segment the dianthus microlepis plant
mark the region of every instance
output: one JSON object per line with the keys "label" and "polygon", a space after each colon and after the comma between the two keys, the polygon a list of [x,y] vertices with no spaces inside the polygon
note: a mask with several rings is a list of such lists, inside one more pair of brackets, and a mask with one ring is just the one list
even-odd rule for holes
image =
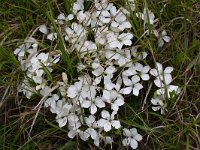
{"label": "dianthus microlepis plant", "polygon": [[[34,94],[44,96],[35,108],[43,106],[49,107],[51,112],[56,114],[56,121],[60,127],[68,127],[68,138],[80,137],[84,141],[91,139],[94,141],[94,145],[98,146],[103,142],[106,144],[112,144],[114,136],[108,132],[114,130],[118,130],[123,134],[122,143],[125,146],[129,146],[133,149],[138,148],[138,142],[142,140],[142,136],[138,133],[136,128],[128,128],[122,124],[118,115],[119,110],[125,103],[125,96],[139,97],[146,81],[153,80],[156,90],[151,100],[153,111],[160,111],[163,115],[167,110],[167,104],[166,100],[172,98],[180,93],[181,89],[177,86],[172,84],[172,75],[173,67],[168,67],[164,68],[162,64],[155,61],[155,67],[151,68],[148,64],[144,63],[144,60],[148,59],[148,52],[139,50],[140,45],[135,45],[134,41],[138,38],[133,32],[131,22],[129,18],[135,10],[135,6],[134,1],[127,1],[130,11],[125,7],[120,7],[105,0],[95,0],[91,7],[86,11],[84,5],[84,0],[77,0],[73,5],[72,13],[67,15],[64,13],[59,14],[52,24],[44,24],[39,26],[30,37],[27,38],[14,52],[17,56],[21,64],[21,68],[26,74],[22,84],[19,87],[19,92],[22,92],[29,100]],[[154,25],[158,21],[153,13],[146,6],[142,12],[135,12],[135,17],[142,21],[144,32],[142,36],[147,38],[152,35],[157,42],[157,47],[163,47],[165,43],[170,42],[170,38],[165,30],[158,31]],[[65,69],[61,70],[60,77],[53,71],[60,65],[67,62],[65,55],[68,56],[74,54],[78,60],[75,67],[76,74],[76,79],[67,73]],[[48,51],[41,50],[39,39],[33,36],[35,32],[40,32],[51,44],[55,46],[54,50]],[[64,51],[59,49],[56,45],[62,38]],[[151,25],[151,30],[147,27]],[[52,79],[57,79],[54,83]]]}

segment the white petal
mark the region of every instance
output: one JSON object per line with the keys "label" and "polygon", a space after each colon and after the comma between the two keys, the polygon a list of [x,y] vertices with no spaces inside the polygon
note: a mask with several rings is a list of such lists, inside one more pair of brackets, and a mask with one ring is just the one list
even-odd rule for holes
{"label": "white petal", "polygon": [[139,94],[139,90],[137,88],[133,88],[133,95],[138,96]]}
{"label": "white petal", "polygon": [[37,83],[41,84],[42,83],[42,79],[44,78],[37,76],[33,76],[33,79],[35,83]]}
{"label": "white petal", "polygon": [[134,139],[137,141],[141,141],[143,137],[139,134],[138,134],[134,136]]}
{"label": "white petal", "polygon": [[122,88],[120,91],[120,93],[124,94],[127,95],[125,94],[130,94],[132,90],[132,87],[125,87],[127,88]]}
{"label": "white petal", "polygon": [[136,70],[141,72],[143,69],[143,65],[139,63],[135,63],[135,66]]}
{"label": "white petal", "polygon": [[51,33],[47,35],[47,39],[48,39],[52,41],[55,41],[53,40],[57,39],[57,33]]}
{"label": "white petal", "polygon": [[107,121],[108,120],[102,119],[101,119],[97,121],[98,126],[100,127],[104,127],[104,126]]}
{"label": "white petal", "polygon": [[68,133],[68,137],[70,138],[74,138],[77,134],[77,132],[73,130],[70,130]]}
{"label": "white petal", "polygon": [[165,84],[168,85],[172,82],[172,78],[171,74],[164,74],[164,76]]}
{"label": "white petal", "polygon": [[101,114],[102,118],[109,119],[110,117],[110,115],[108,111],[104,110],[101,112]]}
{"label": "white petal", "polygon": [[111,109],[115,111],[118,111],[119,107],[117,104],[113,103],[112,105],[111,103]]}
{"label": "white petal", "polygon": [[76,90],[77,92],[77,90],[76,86],[72,85],[68,88],[67,92],[68,96],[68,97],[73,98],[75,98],[77,95]]}
{"label": "white petal", "polygon": [[90,110],[91,114],[95,114],[97,112],[97,108],[96,105],[92,104]]}
{"label": "white petal", "polygon": [[39,31],[43,33],[44,34],[48,34],[48,30],[45,24],[39,26]]}
{"label": "white petal", "polygon": [[176,94],[178,94],[182,91],[181,90],[178,86],[170,85],[168,87],[168,91],[173,92],[171,91],[175,91]]}
{"label": "white petal", "polygon": [[149,74],[142,74],[141,76],[142,80],[146,81],[150,79]]}
{"label": "white petal", "polygon": [[163,40],[168,43],[169,42],[171,38],[169,36],[165,36],[164,35]]}
{"label": "white petal", "polygon": [[105,73],[108,74],[113,74],[116,70],[117,69],[113,66],[110,66],[106,68]]}
{"label": "white petal", "polygon": [[166,67],[164,71],[164,73],[168,73],[169,74],[173,71],[173,67]]}
{"label": "white petal", "polygon": [[130,68],[122,72],[122,75],[127,76],[131,76],[136,74],[137,73],[135,69],[135,67],[130,67]]}
{"label": "white petal", "polygon": [[114,85],[110,80],[106,81],[108,80],[104,80],[104,85],[106,90],[111,90],[115,87],[115,83]]}
{"label": "white petal", "polygon": [[62,72],[62,79],[65,84],[67,84],[68,80],[67,74],[64,72]]}
{"label": "white petal", "polygon": [[60,20],[65,20],[66,17],[65,17],[64,13],[62,13],[58,15],[57,19]]}
{"label": "white petal", "polygon": [[154,81],[155,85],[158,87],[163,87],[164,85],[160,79],[158,78],[157,77]]}
{"label": "white petal", "polygon": [[122,140],[123,147],[124,146],[129,146],[130,144],[130,138],[126,138]]}
{"label": "white petal", "polygon": [[133,77],[132,75],[131,81],[132,79],[132,83],[134,83],[134,84],[139,82],[140,81],[140,77],[138,75],[134,75]]}
{"label": "white petal", "polygon": [[159,106],[156,107],[152,107],[152,108],[153,111],[157,111],[162,108]]}
{"label": "white petal", "polygon": [[104,90],[103,91],[103,98],[108,99],[110,99],[111,96],[110,91]]}
{"label": "white petal", "polygon": [[67,20],[71,20],[75,17],[74,16],[73,14],[69,14],[67,18],[69,19]]}
{"label": "white petal", "polygon": [[102,76],[98,76],[100,77],[95,78],[94,83],[96,85],[97,85],[101,82]]}
{"label": "white petal", "polygon": [[115,100],[115,104],[119,105],[117,106],[122,106],[124,104],[124,100],[123,97],[121,98],[117,98],[119,99]]}
{"label": "white petal", "polygon": [[92,128],[91,127],[90,132],[91,137],[94,141],[96,139],[98,135],[97,134],[96,130],[95,130]]}
{"label": "white petal", "polygon": [[163,47],[164,43],[164,42],[161,38],[158,43],[158,47]]}
{"label": "white petal", "polygon": [[121,50],[123,45],[123,43],[119,42],[118,41],[117,47]]}
{"label": "white petal", "polygon": [[59,98],[60,97],[56,94],[53,94],[53,98],[54,100],[58,100]]}
{"label": "white petal", "polygon": [[125,21],[127,22],[124,22],[125,27],[127,28],[131,28],[132,27],[130,23],[131,22]]}
{"label": "white petal", "polygon": [[134,149],[136,149],[138,147],[138,143],[135,139],[131,139],[130,144],[130,146]]}
{"label": "white petal", "polygon": [[131,40],[127,40],[123,41],[124,45],[131,46],[132,42]]}
{"label": "white petal", "polygon": [[136,89],[141,90],[143,87],[143,85],[139,83],[136,83],[134,86],[134,88],[138,88]]}
{"label": "white petal", "polygon": [[104,131],[108,132],[109,131],[111,130],[111,123],[107,121],[106,125],[105,123],[104,126]]}
{"label": "white petal", "polygon": [[79,137],[84,141],[88,140],[89,136],[90,136],[89,133],[82,131],[79,133]]}
{"label": "white petal", "polygon": [[151,69],[150,72],[150,74],[154,76],[158,76],[158,72],[157,69]]}
{"label": "white petal", "polygon": [[121,77],[123,78],[123,83],[127,86],[128,86],[132,85],[132,81],[127,77],[125,76]]}
{"label": "white petal", "polygon": [[163,71],[163,67],[162,64],[161,64],[157,62],[156,65],[156,66],[158,70],[159,71]]}
{"label": "white petal", "polygon": [[111,125],[117,129],[119,129],[121,126],[120,122],[117,120],[113,120],[111,123],[113,124]]}
{"label": "white petal", "polygon": [[67,117],[65,117],[63,118],[55,120],[59,123],[59,127],[64,127],[66,125],[67,121]]}
{"label": "white petal", "polygon": [[144,66],[142,69],[142,73],[147,73],[150,69],[150,67],[148,66]]}
{"label": "white petal", "polygon": [[120,41],[113,41],[109,42],[109,47],[112,48],[116,48],[118,46],[119,42]]}
{"label": "white petal", "polygon": [[131,128],[130,131],[133,137],[134,136],[138,134],[137,132],[137,129],[135,128]]}
{"label": "white petal", "polygon": [[123,135],[127,137],[130,137],[131,135],[131,133],[129,129],[125,128],[123,130]]}
{"label": "white petal", "polygon": [[167,34],[167,33],[164,29],[161,34],[163,35],[161,36],[166,36]]}
{"label": "white petal", "polygon": [[118,27],[119,24],[117,22],[113,21],[112,20],[111,27],[117,28],[115,27]]}
{"label": "white petal", "polygon": [[112,144],[113,140],[111,137],[107,136],[104,138],[105,145],[106,144]]}
{"label": "white petal", "polygon": [[96,107],[97,105],[100,109],[101,108],[105,107],[105,103],[103,101],[100,97],[97,97],[95,101]]}
{"label": "white petal", "polygon": [[118,92],[119,91],[121,87],[122,83],[122,80],[121,76],[119,76],[116,83],[115,88]]}
{"label": "white petal", "polygon": [[84,118],[87,125],[91,125],[90,124],[94,123],[95,119],[96,118],[92,115],[88,116],[90,117],[86,117]]}
{"label": "white petal", "polygon": [[160,100],[157,98],[154,99],[153,97],[151,100],[151,103],[154,105],[158,105],[158,104]]}
{"label": "white petal", "polygon": [[91,105],[91,101],[85,100],[84,100],[81,105],[83,108],[89,108]]}

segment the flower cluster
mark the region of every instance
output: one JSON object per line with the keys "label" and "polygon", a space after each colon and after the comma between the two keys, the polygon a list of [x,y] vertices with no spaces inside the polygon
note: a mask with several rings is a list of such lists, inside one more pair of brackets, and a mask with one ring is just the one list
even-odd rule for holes
{"label": "flower cluster", "polygon": [[[61,128],[65,126],[69,129],[68,134],[69,138],[80,137],[84,142],[91,138],[98,147],[102,141],[106,144],[112,144],[114,136],[107,134],[112,130],[119,130],[123,129],[124,138],[121,143],[125,146],[130,146],[135,150],[138,146],[138,141],[142,140],[142,136],[138,134],[136,128],[128,129],[123,127],[118,117],[118,112],[125,103],[125,96],[139,96],[144,86],[145,82],[149,81],[152,76],[155,77],[154,81],[155,85],[159,88],[151,101],[154,106],[151,108],[155,111],[160,109],[163,114],[167,109],[166,99],[171,97],[171,93],[174,91],[177,93],[181,92],[177,85],[169,85],[172,81],[171,73],[174,68],[168,67],[163,70],[162,64],[156,62],[156,66],[153,70],[149,65],[144,62],[148,55],[146,52],[138,50],[139,45],[134,45],[134,40],[135,36],[131,30],[132,26],[129,20],[130,14],[126,8],[116,6],[106,0],[95,0],[92,9],[85,10],[84,5],[85,0],[78,0],[73,4],[72,14],[65,15],[63,12],[58,16],[55,22],[59,27],[62,36],[65,41],[66,52],[70,54],[76,52],[80,60],[76,67],[78,73],[75,79],[68,79],[69,76],[64,72],[62,74],[62,79],[56,82],[51,82],[55,65],[61,62],[61,57],[62,53],[58,50],[48,52],[39,49],[39,43],[35,38],[31,37],[25,40],[23,44],[13,52],[17,55],[23,70],[26,74],[23,84],[19,88],[29,100],[35,93],[46,97],[44,104],[45,107],[49,107],[51,112],[56,115],[56,120]],[[147,23],[152,25],[156,22],[155,15],[145,7],[144,12],[136,13],[136,17],[144,22],[144,35],[148,36],[150,34],[147,28]],[[58,33],[51,31],[46,25],[42,25],[37,28],[49,41],[53,42],[58,40]],[[154,28],[152,33],[158,41],[158,47],[162,47],[165,41],[169,43],[170,39],[167,35],[165,30],[160,33]],[[130,4],[134,9],[134,1],[130,0]],[[56,85],[58,89],[52,89]]]}

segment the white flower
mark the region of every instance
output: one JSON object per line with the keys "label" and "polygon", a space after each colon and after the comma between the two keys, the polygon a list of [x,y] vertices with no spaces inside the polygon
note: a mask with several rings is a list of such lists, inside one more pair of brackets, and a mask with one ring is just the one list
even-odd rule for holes
{"label": "white flower", "polygon": [[79,11],[77,15],[77,21],[78,19],[79,23],[83,23],[83,25],[88,26],[91,24],[91,13],[87,11],[86,12],[82,11]]}
{"label": "white flower", "polygon": [[156,97],[151,99],[151,103],[156,106],[152,106],[152,109],[155,111],[161,110],[161,114],[164,114],[167,109],[166,110],[167,104],[163,101],[165,101],[165,96],[163,95],[159,95]]}
{"label": "white flower", "polygon": [[123,29],[130,28],[131,28],[131,25],[129,21],[127,21],[127,19],[125,15],[121,12],[117,14],[114,21],[111,22],[111,29],[116,32],[123,31],[125,30]]}
{"label": "white flower", "polygon": [[40,94],[43,96],[47,96],[45,95],[51,92],[49,91],[53,90],[48,86],[47,85],[40,90]]}
{"label": "white flower", "polygon": [[63,13],[62,13],[58,15],[57,19],[60,20],[65,20],[66,18],[65,14]]}
{"label": "white flower", "polygon": [[110,23],[110,22],[113,16],[114,17],[116,15],[117,11],[115,5],[114,7],[112,3],[109,3],[101,1],[101,4],[97,3],[95,3],[96,6],[98,10],[97,9],[97,14],[99,17],[99,21],[100,19],[99,25],[101,26],[105,24]]}
{"label": "white flower", "polygon": [[82,131],[79,129],[74,129],[76,130],[71,130],[68,132],[68,136],[69,138],[73,138],[78,135],[79,135],[80,138],[84,141],[88,140],[89,136],[90,136],[89,133]]}
{"label": "white flower", "polygon": [[69,116],[73,114],[70,114],[70,110],[72,107],[72,105],[67,103],[63,105],[61,109],[60,113],[57,114],[56,120],[59,124],[59,127],[61,127],[65,126],[68,120],[71,121],[69,118],[71,117]]}
{"label": "white flower", "polygon": [[166,42],[168,43],[170,41],[170,37],[168,35],[167,37],[167,32],[164,30],[163,30],[160,37],[159,36],[158,43],[158,47],[163,47],[165,41]]}
{"label": "white flower", "polygon": [[122,73],[123,76],[128,76],[126,77],[132,76],[137,74],[136,68],[134,64],[132,64],[127,68],[129,69],[124,70]]}
{"label": "white flower", "polygon": [[139,60],[144,60],[147,56],[148,54],[145,52],[138,52],[137,50],[138,46],[133,46],[131,50],[131,55],[132,53],[133,57],[137,58]]}
{"label": "white flower", "polygon": [[97,132],[93,127],[93,126],[96,127],[96,123],[97,124],[95,120],[95,117],[92,115],[88,116],[90,117],[85,117],[85,121],[89,128],[88,128],[84,131],[86,132],[90,135],[93,140],[97,139],[98,137],[98,133]]}
{"label": "white flower", "polygon": [[62,25],[66,22],[65,21],[73,20],[74,16],[73,14],[70,14],[67,16],[66,17],[64,13],[62,13],[58,15],[57,20],[54,21],[61,25]]}
{"label": "white flower", "polygon": [[124,138],[122,142],[124,146],[131,146],[131,148],[136,149],[138,146],[138,141],[141,141],[142,140],[142,136],[139,134],[138,133],[136,128],[129,129],[125,128],[123,130],[123,135],[127,137],[125,138]]}
{"label": "white flower", "polygon": [[150,77],[149,76],[148,72],[150,69],[150,67],[148,66],[143,66],[143,65],[139,63],[135,63],[135,69],[140,72],[139,75],[142,79],[142,80],[146,80],[144,81],[149,80]]}
{"label": "white flower", "polygon": [[118,113],[115,111],[113,111],[111,115],[110,115],[108,111],[104,110],[101,112],[101,115],[103,119],[98,120],[98,124],[99,126],[104,128],[104,132],[105,131],[107,132],[111,130],[112,126],[117,129],[119,129],[121,126],[120,122],[118,120],[114,120],[115,113],[116,114]]}
{"label": "white flower", "polygon": [[34,92],[35,93],[36,92],[34,88],[30,86],[30,85],[29,81],[25,78],[23,81],[22,85],[20,86],[19,87],[19,92],[23,92],[23,93],[26,97],[26,98],[30,99]]}
{"label": "white flower", "polygon": [[[163,95],[169,97],[167,98],[172,98],[177,95],[181,92],[181,90],[178,86],[172,85],[168,85],[168,86],[161,88],[156,91],[158,95]],[[167,91],[167,95],[166,93]]]}
{"label": "white flower", "polygon": [[103,100],[108,103],[111,104],[111,109],[117,112],[119,108],[120,105],[121,107],[124,103],[124,99],[122,95],[118,93],[114,90],[108,91],[107,90],[103,90]]}
{"label": "white flower", "polygon": [[35,71],[36,75],[37,76],[33,76],[33,79],[35,83],[40,83],[38,84],[42,83],[43,79],[42,76],[44,72],[42,69],[39,69]]}
{"label": "white flower", "polygon": [[114,84],[112,83],[111,78],[112,78],[114,73],[116,72],[116,68],[113,66],[109,66],[105,69],[103,68],[99,62],[99,60],[96,60],[97,62],[92,63],[92,67],[94,70],[92,71],[92,75],[93,73],[96,77],[94,81],[94,84],[97,85],[101,82],[102,77],[104,77],[104,84],[106,89],[110,89],[110,90],[114,88]]}
{"label": "white flower", "polygon": [[150,74],[156,77],[156,80],[155,78],[154,82],[157,87],[164,87],[164,85],[168,85],[172,82],[172,78],[171,73],[173,70],[173,68],[171,67],[166,67],[164,71],[163,72],[163,68],[162,64],[158,63],[156,63],[156,68],[150,70]]}
{"label": "white flower", "polygon": [[161,110],[161,114],[165,114],[165,113],[167,110],[167,104],[166,100],[173,98],[182,91],[180,89],[178,86],[171,85],[166,86],[165,88],[161,88],[156,91],[156,95],[155,97],[151,99],[151,103],[155,106],[152,106],[152,109],[155,111]]}
{"label": "white flower", "polygon": [[108,43],[110,48],[117,48],[121,49],[123,45],[130,46],[132,45],[132,41],[131,40],[133,37],[134,36],[130,33],[122,33],[119,35],[112,32],[108,34],[107,33],[107,37]]}
{"label": "white flower", "polygon": [[97,47],[95,43],[91,41],[85,41],[83,45],[82,44],[80,49],[78,49],[81,53],[81,57],[84,57],[85,54],[93,53],[97,51]]}
{"label": "white flower", "polygon": [[47,35],[47,39],[51,40],[52,41],[56,40],[57,38],[57,33],[53,32],[55,33],[51,33]]}
{"label": "white flower", "polygon": [[[152,25],[156,22],[154,13],[149,10],[148,8],[144,8],[144,10],[142,14],[141,12],[141,16],[138,17],[141,17],[143,21],[144,19],[144,25],[148,23],[152,24]],[[136,15],[138,16],[138,14]]]}
{"label": "white flower", "polygon": [[109,31],[107,26],[101,26],[103,27],[94,28],[95,30],[95,42],[98,44],[102,45],[106,45],[107,44],[106,41],[106,35],[111,31]]}
{"label": "white flower", "polygon": [[83,42],[86,36],[86,31],[81,24],[79,24],[75,22],[73,22],[71,26],[71,29],[70,27],[66,27],[65,30],[66,33],[65,40],[69,42],[74,44],[75,43],[79,43],[81,41]]}
{"label": "white flower", "polygon": [[136,75],[135,75],[133,76],[132,76],[131,80],[127,77],[125,76],[121,78],[123,78],[123,82],[127,87],[121,89],[120,92],[120,93],[125,94],[130,94],[132,90],[133,95],[137,96],[139,95],[139,91],[143,88],[142,84],[139,83],[140,79],[140,77]]}
{"label": "white flower", "polygon": [[104,102],[101,98],[102,97],[95,97],[97,98],[87,100],[83,100],[83,102],[81,104],[82,107],[85,108],[90,108],[90,112],[91,114],[95,114],[97,111],[97,107],[101,108],[105,107],[105,103]]}
{"label": "white flower", "polygon": [[103,138],[105,145],[110,144],[114,143],[113,142],[113,139],[109,136],[105,136],[107,137],[103,137]]}

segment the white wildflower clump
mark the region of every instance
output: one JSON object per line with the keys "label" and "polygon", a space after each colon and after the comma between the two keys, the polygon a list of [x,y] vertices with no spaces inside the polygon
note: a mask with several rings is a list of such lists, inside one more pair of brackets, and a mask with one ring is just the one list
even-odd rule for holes
{"label": "white wildflower clump", "polygon": [[[173,98],[180,93],[180,87],[171,84],[173,80],[171,73],[174,69],[171,67],[164,68],[162,64],[157,62],[155,68],[151,69],[150,65],[144,63],[148,56],[147,52],[139,50],[140,45],[135,45],[136,38],[132,30],[132,25],[130,13],[127,8],[118,7],[106,0],[95,0],[91,9],[85,10],[84,3],[88,0],[77,0],[73,5],[72,14],[67,14],[63,13],[59,14],[55,22],[59,29],[60,33],[56,33],[51,25],[44,24],[39,26],[30,37],[25,40],[14,52],[21,64],[21,68],[26,75],[19,89],[28,99],[32,98],[34,95],[43,97],[37,106],[42,104],[54,114],[59,127],[64,127],[68,129],[68,138],[79,138],[84,141],[93,140],[95,146],[100,146],[101,143],[108,144],[112,144],[117,135],[111,135],[115,129],[123,135],[122,144],[133,149],[138,148],[138,142],[142,140],[142,136],[138,133],[136,128],[128,129],[120,119],[119,111],[126,102],[126,97],[131,96],[141,98],[147,82],[151,82],[153,77],[155,86],[158,87],[151,101],[153,111],[160,110],[163,115],[167,110],[167,100]],[[143,12],[135,13],[137,18],[143,20],[144,36],[148,36],[150,34],[147,28],[147,24],[151,24],[153,33],[158,40],[158,47],[164,46],[165,42],[169,42],[170,38],[167,34],[165,30],[159,36],[159,32],[155,29],[155,24],[158,20],[153,13],[145,7]],[[76,74],[70,74],[67,70],[66,65],[62,66],[65,61],[66,64],[65,56],[57,46],[58,39],[63,41],[63,47],[66,51],[67,55],[72,56],[79,61],[76,66]],[[130,11],[134,11],[134,0],[130,0],[126,2],[132,6]],[[43,46],[50,42],[52,47],[51,51]],[[34,35],[36,31],[42,35],[37,39]],[[44,45],[39,42],[47,42]]]}

